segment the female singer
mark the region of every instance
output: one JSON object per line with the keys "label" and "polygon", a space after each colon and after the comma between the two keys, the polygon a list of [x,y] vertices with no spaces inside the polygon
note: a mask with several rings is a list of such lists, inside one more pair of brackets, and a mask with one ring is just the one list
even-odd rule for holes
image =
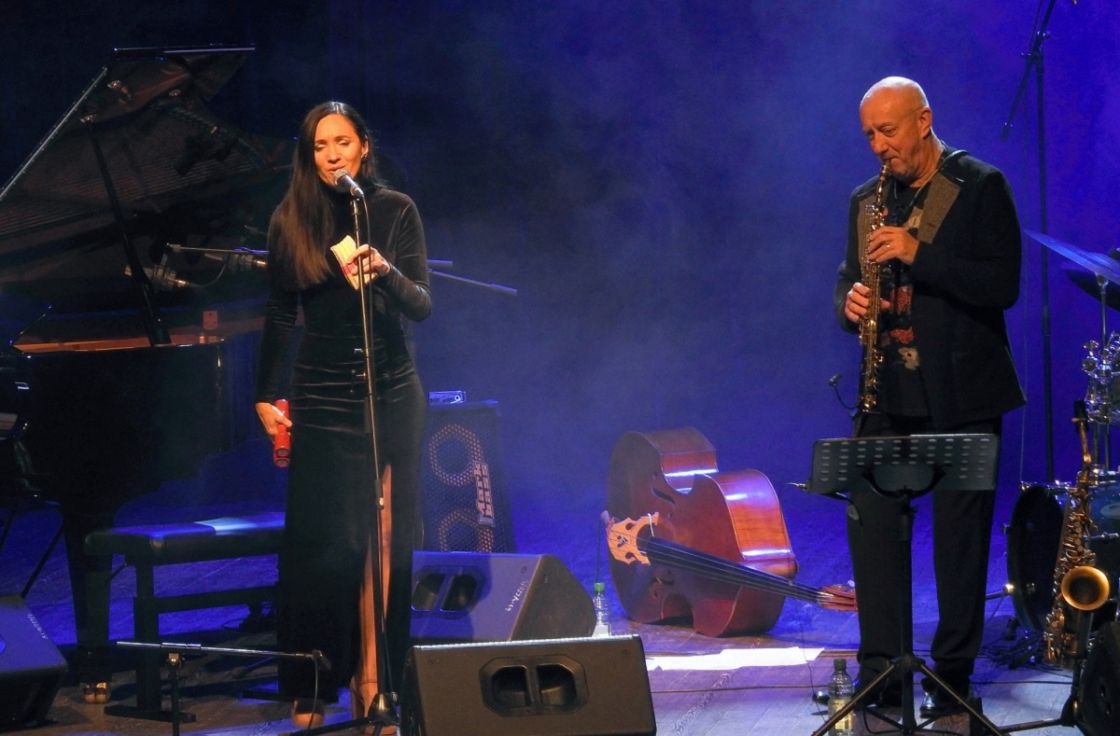
{"label": "female singer", "polygon": [[[300,129],[289,188],[271,218],[268,240],[271,289],[261,346],[256,409],[266,432],[273,437],[281,424],[292,429],[284,543],[280,555],[278,645],[285,652],[322,651],[330,665],[316,683],[315,667],[303,660],[284,660],[280,666],[280,692],[293,699],[293,722],[302,727],[320,722],[322,710],[315,697],[334,702],[338,688],[350,681],[355,715],[364,715],[370,695],[398,689],[408,648],[412,550],[420,544],[419,467],[426,399],[406,345],[402,319],[425,320],[431,309],[424,232],[414,202],[378,181],[370,135],[359,113],[346,103],[325,102],[309,110]],[[376,439],[385,501],[381,540],[374,539],[374,472],[368,418],[360,294],[348,279],[361,268],[371,281],[370,318],[374,364]],[[371,550],[379,550],[386,587],[389,683],[377,683],[372,628]],[[338,259],[329,248],[354,232],[351,189],[334,185],[341,173],[349,174],[365,194],[358,199],[363,242],[352,255]],[[302,309],[305,325],[291,374],[289,419],[273,405],[280,398],[298,309]]]}

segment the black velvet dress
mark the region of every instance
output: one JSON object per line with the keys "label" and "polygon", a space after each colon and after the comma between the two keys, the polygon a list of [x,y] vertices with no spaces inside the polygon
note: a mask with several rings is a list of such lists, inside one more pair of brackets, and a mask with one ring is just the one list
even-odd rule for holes
{"label": "black velvet dress", "polygon": [[[337,235],[321,247],[332,271],[328,280],[300,292],[284,288],[282,274],[274,274],[261,347],[257,401],[273,402],[283,396],[288,350],[300,308],[304,318],[304,330],[292,372],[290,387],[292,453],[288,481],[284,543],[280,557],[279,649],[294,652],[322,651],[331,667],[319,681],[319,695],[333,701],[338,688],[347,684],[355,668],[360,643],[358,609],[366,553],[374,522],[372,453],[367,420],[360,294],[347,282],[329,247],[353,230],[348,196],[332,194]],[[390,273],[375,280],[372,292],[377,437],[380,463],[392,466],[392,542],[387,624],[390,672],[398,688],[408,647],[412,550],[421,544],[419,465],[426,399],[407,347],[401,319],[423,320],[431,309],[424,233],[416,207],[406,195],[386,188],[366,187],[372,245],[394,266]],[[311,697],[314,693],[314,668],[305,661],[283,661],[280,666],[280,690],[288,697]],[[272,229],[269,249],[275,249],[285,234]]]}

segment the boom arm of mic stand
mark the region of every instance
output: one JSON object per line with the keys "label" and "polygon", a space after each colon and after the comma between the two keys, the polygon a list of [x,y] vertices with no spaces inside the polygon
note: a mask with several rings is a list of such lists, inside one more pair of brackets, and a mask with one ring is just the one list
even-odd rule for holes
{"label": "boom arm of mic stand", "polygon": [[1050,0],[1040,25],[1033,33],[1030,48],[1023,56],[1026,61],[1026,65],[1015,94],[1010,110],[1001,130],[1001,140],[1006,140],[1009,136],[1018,107],[1025,93],[1032,69],[1042,61],[1041,46],[1048,36],[1047,29],[1052,12],[1055,4],[1055,0]]}
{"label": "boom arm of mic stand", "polygon": [[518,290],[514,288],[498,284],[488,283],[465,277],[450,274],[432,269],[430,269],[430,275],[482,288],[511,296],[517,296]]}

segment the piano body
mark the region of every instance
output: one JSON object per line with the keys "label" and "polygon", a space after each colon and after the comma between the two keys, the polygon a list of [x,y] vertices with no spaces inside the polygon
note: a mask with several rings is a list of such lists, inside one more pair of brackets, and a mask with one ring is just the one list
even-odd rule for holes
{"label": "piano body", "polygon": [[[258,241],[287,178],[292,143],[253,136],[216,118],[206,104],[251,52],[247,47],[118,51],[0,192],[0,487],[7,498],[28,494],[58,505],[74,597],[79,677],[84,683],[109,680],[106,652],[86,645],[104,643],[108,622],[86,620],[85,561],[81,545],[88,532],[110,524],[125,501],[155,490],[162,481],[195,476],[205,457],[231,448],[256,430],[252,391],[256,347],[267,286],[257,260],[222,254]],[[169,253],[169,242],[199,249],[185,256]]]}

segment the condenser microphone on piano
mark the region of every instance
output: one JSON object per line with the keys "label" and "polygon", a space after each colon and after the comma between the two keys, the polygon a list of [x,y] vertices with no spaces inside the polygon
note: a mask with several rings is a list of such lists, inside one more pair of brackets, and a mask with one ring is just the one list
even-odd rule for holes
{"label": "condenser microphone on piano", "polygon": [[232,250],[225,257],[226,263],[228,267],[235,271],[254,270],[263,270],[267,269],[267,260],[260,256],[261,251],[241,250]]}
{"label": "condenser microphone on piano", "polygon": [[230,249],[217,249],[189,247],[174,243],[168,243],[167,247],[175,254],[201,252],[204,258],[223,263],[232,271],[242,271],[256,269],[262,270],[267,269],[267,251],[244,248]]}
{"label": "condenser microphone on piano", "polygon": [[[278,423],[276,432],[273,436],[273,459],[275,467],[287,468],[290,462],[291,444],[290,432],[287,426]],[[275,408],[283,417],[287,418],[289,414],[289,402],[285,399],[278,399],[275,403]]]}
{"label": "condenser microphone on piano", "polygon": [[358,184],[350,174],[344,170],[340,169],[332,172],[334,186],[341,191],[345,191],[355,198],[364,199],[364,192]]}
{"label": "condenser microphone on piano", "polygon": [[[150,267],[144,266],[143,271],[150,281],[157,289],[170,291],[194,286],[191,282],[178,278],[173,270],[164,266]],[[126,265],[124,269],[124,275],[131,278],[132,276],[132,271],[130,266]]]}

